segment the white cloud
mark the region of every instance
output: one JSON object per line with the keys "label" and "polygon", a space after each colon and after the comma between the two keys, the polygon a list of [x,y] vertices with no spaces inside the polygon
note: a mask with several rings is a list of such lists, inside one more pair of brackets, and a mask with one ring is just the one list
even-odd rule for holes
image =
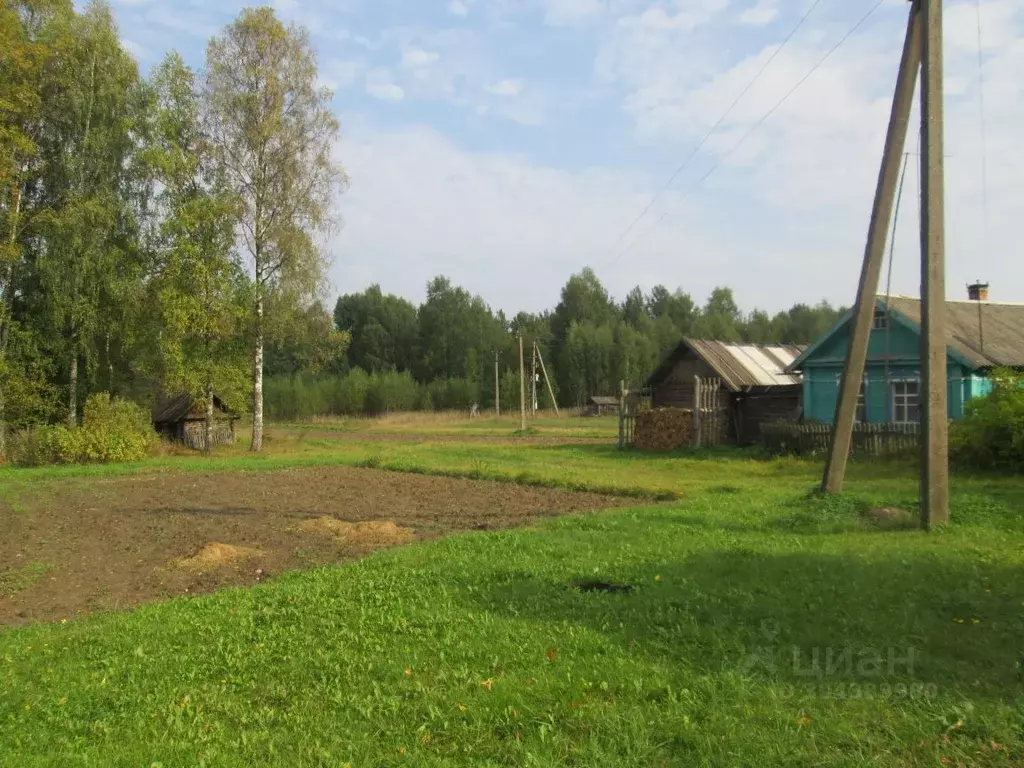
{"label": "white cloud", "polygon": [[342,90],[352,86],[365,66],[360,60],[342,60],[332,59],[324,62],[320,67],[320,82],[334,91]]}
{"label": "white cloud", "polygon": [[545,19],[546,23],[554,25],[574,24],[593,17],[603,12],[606,8],[606,2],[602,0],[547,0],[547,6]]}
{"label": "white cloud", "polygon": [[438,53],[434,52],[429,52],[417,47],[412,47],[404,49],[402,57],[402,65],[407,68],[412,69],[427,67],[437,62],[440,57]]}
{"label": "white cloud", "polygon": [[378,99],[390,102],[398,102],[403,100],[405,95],[404,89],[396,84],[390,71],[385,68],[376,68],[368,73],[366,77],[366,93]]}
{"label": "white cloud", "polygon": [[779,15],[778,0],[759,0],[755,5],[743,11],[738,18],[741,24],[753,26],[762,26],[770,23]]}
{"label": "white cloud", "polygon": [[521,93],[524,87],[523,80],[512,78],[506,78],[485,88],[486,92],[492,95],[508,97],[515,96]]}
{"label": "white cloud", "polygon": [[[631,282],[686,282],[701,290],[713,286],[716,267],[709,244],[701,240],[700,229],[683,220],[659,231],[648,244],[658,255],[631,265],[627,258],[610,265],[616,254],[616,239],[645,198],[651,181],[626,171],[588,170],[573,173],[537,164],[513,155],[464,152],[433,130],[417,128],[391,133],[378,133],[354,120],[346,120],[357,132],[339,146],[339,154],[351,178],[351,189],[340,201],[346,224],[332,243],[334,289],[343,292],[360,289],[370,282],[380,282],[384,288],[421,301],[427,279],[441,272],[507,311],[552,306],[565,279],[588,263],[601,267],[601,276],[617,286]],[[696,260],[685,264],[677,259],[682,252]]]}

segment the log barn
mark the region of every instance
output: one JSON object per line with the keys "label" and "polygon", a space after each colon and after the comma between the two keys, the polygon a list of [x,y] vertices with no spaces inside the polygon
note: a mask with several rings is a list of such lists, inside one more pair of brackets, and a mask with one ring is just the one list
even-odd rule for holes
{"label": "log barn", "polygon": [[[205,408],[194,398],[186,393],[162,399],[153,411],[153,423],[156,430],[163,438],[185,444],[189,448],[200,450],[205,449]],[[233,444],[235,438],[234,423],[240,418],[223,401],[218,395],[214,394],[213,446]]]}
{"label": "log barn", "polygon": [[718,400],[725,412],[726,439],[737,444],[749,444],[759,441],[761,424],[784,420],[792,421],[800,416],[802,381],[800,374],[785,371],[802,352],[802,347],[787,345],[759,345],[686,338],[670,353],[648,379],[652,407],[694,409],[695,378],[718,380],[720,389]]}

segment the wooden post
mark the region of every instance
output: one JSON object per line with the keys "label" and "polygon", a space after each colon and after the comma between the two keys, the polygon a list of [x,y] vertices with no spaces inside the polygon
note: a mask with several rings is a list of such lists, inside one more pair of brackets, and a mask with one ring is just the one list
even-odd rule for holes
{"label": "wooden post", "polygon": [[542,355],[538,345],[537,350],[537,355],[546,384],[556,417],[560,417],[560,414],[557,403],[549,377],[548,377]]}
{"label": "wooden post", "polygon": [[534,341],[531,348],[531,414],[535,417],[538,409],[537,396],[537,343]]}
{"label": "wooden post", "polygon": [[923,0],[923,23],[921,109],[922,122],[921,163],[922,213],[921,217],[922,301],[922,365],[923,428],[921,476],[921,523],[926,528],[947,524],[949,519],[947,352],[945,333],[945,300],[944,157],[944,138],[942,8],[942,0]]}
{"label": "wooden post", "polygon": [[692,428],[691,443],[693,448],[699,448],[701,443],[700,428],[701,430],[701,381],[699,376],[694,376],[694,390],[692,420]]}
{"label": "wooden post", "polygon": [[520,401],[521,431],[525,433],[526,427],[525,387],[525,374],[522,336],[520,335],[518,339],[519,364],[520,374]]}
{"label": "wooden post", "polygon": [[920,0],[913,0],[911,8],[882,161],[868,233],[854,313],[851,319],[852,333],[846,357],[835,414],[827,461],[821,488],[828,493],[839,493],[843,487],[850,450],[858,396],[865,366],[876,303],[877,290],[885,249],[886,237],[892,215],[898,182],[900,162],[904,149],[921,55],[922,25]]}
{"label": "wooden post", "polygon": [[500,390],[499,367],[499,354],[496,350],[495,355],[494,372],[495,414],[496,418],[500,418]]}
{"label": "wooden post", "polygon": [[625,381],[620,381],[619,416],[619,434],[618,438],[619,448],[622,449],[625,447],[626,438],[625,431],[626,407],[626,398]]}

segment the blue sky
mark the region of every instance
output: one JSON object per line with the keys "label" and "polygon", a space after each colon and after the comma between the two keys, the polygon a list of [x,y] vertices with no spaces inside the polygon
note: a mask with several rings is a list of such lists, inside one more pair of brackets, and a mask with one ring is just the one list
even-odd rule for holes
{"label": "blue sky", "polygon": [[[385,289],[420,301],[428,278],[442,272],[505,311],[552,307],[567,276],[589,264],[618,298],[635,285],[681,287],[702,300],[718,283],[732,286],[742,307],[777,310],[798,301],[852,302],[908,5],[905,0],[886,0],[860,29],[745,141],[746,134],[878,0],[820,0],[808,20],[684,171],[624,240],[621,236],[813,4],[807,0],[274,0],[279,16],[310,28],[323,82],[332,88],[343,134],[335,152],[351,177],[351,189],[337,201],[345,226],[323,243],[332,260],[330,297],[378,282]],[[983,214],[976,0],[947,0],[948,294],[961,299],[966,281],[988,279],[996,300],[1024,301],[1024,257],[1013,220],[1024,210],[1024,78],[1024,4],[1016,0],[981,0],[988,170],[988,212]],[[242,3],[190,0],[112,0],[126,44],[146,70],[173,47],[201,67],[206,39],[236,15]],[[893,292],[918,295],[917,176],[911,172],[896,236]]]}

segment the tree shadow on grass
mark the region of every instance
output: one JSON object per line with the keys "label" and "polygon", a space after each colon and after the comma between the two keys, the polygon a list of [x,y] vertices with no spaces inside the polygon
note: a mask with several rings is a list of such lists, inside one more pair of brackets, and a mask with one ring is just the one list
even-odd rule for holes
{"label": "tree shadow on grass", "polygon": [[[780,683],[800,684],[817,680],[904,684],[916,681],[946,689],[957,687],[1007,702],[1023,694],[1019,666],[1024,648],[1024,617],[1019,606],[1022,568],[956,558],[939,558],[927,551],[882,557],[761,551],[739,547],[691,555],[680,562],[641,562],[624,565],[600,578],[635,588],[627,593],[582,592],[571,587],[588,573],[570,573],[564,579],[540,578],[518,569],[495,573],[491,584],[479,585],[470,593],[477,608],[551,625],[555,633],[564,626],[578,626],[602,633],[624,652],[646,654],[654,661],[684,666],[703,674],[737,673]],[[826,675],[829,660],[835,668]]]}

